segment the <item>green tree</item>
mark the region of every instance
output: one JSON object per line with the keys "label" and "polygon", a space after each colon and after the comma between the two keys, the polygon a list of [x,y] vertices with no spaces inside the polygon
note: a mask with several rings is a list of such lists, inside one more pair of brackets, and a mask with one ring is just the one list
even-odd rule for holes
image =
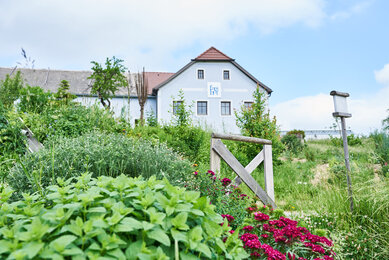
{"label": "green tree", "polygon": [[90,62],[95,66],[92,67],[93,73],[89,78],[94,80],[91,91],[92,94],[97,94],[99,98],[101,103],[105,108],[109,109],[111,104],[110,99],[120,87],[126,87],[128,84],[127,80],[123,73],[125,72],[126,68],[122,64],[123,60],[117,59],[114,55],[112,59],[107,58],[105,64],[105,68],[100,64],[95,61]]}
{"label": "green tree", "polygon": [[22,76],[20,71],[18,71],[14,77],[11,77],[11,76],[7,74],[5,79],[6,80],[0,81],[0,100],[3,104],[6,107],[10,107],[19,97],[21,89],[23,89],[24,83]]}
{"label": "green tree", "polygon": [[[277,126],[276,117],[271,118],[267,107],[265,94],[259,90],[259,86],[256,87],[258,88],[254,91],[253,96],[254,100],[253,104],[249,107],[242,106],[239,112],[235,111],[235,115],[237,119],[237,124],[240,128],[243,135],[271,140],[272,142],[273,160],[277,160],[284,148],[280,138],[279,127]],[[258,145],[248,144],[246,145],[248,156],[254,156],[258,153],[259,149]]]}
{"label": "green tree", "polygon": [[66,80],[62,80],[59,85],[60,86],[58,90],[54,95],[55,98],[65,103],[65,104],[69,104],[70,101],[76,98],[76,96],[70,93],[69,90],[70,86],[68,81]]}

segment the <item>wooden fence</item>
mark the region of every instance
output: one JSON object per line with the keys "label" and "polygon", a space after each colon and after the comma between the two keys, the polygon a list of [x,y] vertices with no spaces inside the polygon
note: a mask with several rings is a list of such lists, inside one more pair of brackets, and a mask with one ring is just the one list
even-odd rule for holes
{"label": "wooden fence", "polygon": [[[210,160],[210,166],[211,170],[217,173],[220,173],[220,159],[224,160],[238,176],[234,179],[235,185],[239,185],[243,181],[256,195],[265,205],[271,204],[275,209],[276,207],[274,193],[273,173],[272,154],[272,142],[269,140],[257,138],[235,135],[212,133],[211,139]],[[240,163],[222,142],[221,139],[254,143],[263,144],[263,150],[259,152],[257,156],[244,168]],[[251,174],[263,161],[264,164],[265,188],[266,192],[260,186],[251,175]]]}

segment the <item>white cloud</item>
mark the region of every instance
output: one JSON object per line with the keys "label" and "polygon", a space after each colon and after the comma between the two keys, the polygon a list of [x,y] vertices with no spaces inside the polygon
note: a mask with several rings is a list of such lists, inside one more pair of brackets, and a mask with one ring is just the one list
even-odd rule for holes
{"label": "white cloud", "polygon": [[102,61],[105,57],[115,55],[124,59],[129,64],[144,65],[158,69],[172,62],[181,65],[188,61],[186,56],[184,61],[180,57],[172,58],[172,52],[185,48],[196,42],[208,47],[214,42],[232,39],[247,32],[248,27],[256,29],[249,33],[269,33],[279,29],[297,24],[303,24],[307,26],[318,26],[325,17],[323,0],[248,0],[242,1],[228,0],[198,1],[174,0],[156,0],[152,1],[120,0],[38,0],[34,1],[22,0],[0,1],[0,34],[3,39],[0,43],[0,57],[8,57],[13,52],[18,59],[20,47],[24,47],[37,61],[37,67],[68,68],[89,68],[91,59]]}
{"label": "white cloud", "polygon": [[329,17],[333,20],[344,19],[350,18],[353,15],[358,14],[365,10],[366,9],[372,4],[373,0],[369,0],[365,1],[359,2],[351,7],[347,10],[340,11],[336,12],[332,15]]}
{"label": "white cloud", "polygon": [[[301,129],[306,130],[318,130],[327,129],[335,122],[332,116],[334,110],[332,97],[328,94],[320,94],[313,96],[302,97],[277,104],[271,107],[271,113],[277,116],[277,120],[283,130]],[[375,93],[366,93],[363,98],[353,98],[353,92],[348,99],[348,110],[353,116],[346,121],[347,127],[358,134],[366,134],[382,127],[382,120],[388,116],[387,110],[389,109],[389,63],[381,70],[374,72],[377,81],[385,86]]]}
{"label": "white cloud", "polygon": [[381,70],[375,71],[374,72],[376,81],[386,86],[389,86],[389,64],[386,64]]}

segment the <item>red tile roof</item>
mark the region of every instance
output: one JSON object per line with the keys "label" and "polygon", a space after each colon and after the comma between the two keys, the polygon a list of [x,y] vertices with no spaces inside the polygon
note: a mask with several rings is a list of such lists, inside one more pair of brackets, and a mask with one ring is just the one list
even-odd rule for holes
{"label": "red tile roof", "polygon": [[151,95],[152,93],[153,88],[157,86],[175,74],[176,73],[160,72],[145,72],[147,81],[148,81],[148,94]]}
{"label": "red tile roof", "polygon": [[223,61],[221,60],[229,61],[233,60],[233,59],[229,57],[214,47],[210,47],[209,49],[204,52],[194,59],[194,60],[198,61],[203,60],[214,60]]}

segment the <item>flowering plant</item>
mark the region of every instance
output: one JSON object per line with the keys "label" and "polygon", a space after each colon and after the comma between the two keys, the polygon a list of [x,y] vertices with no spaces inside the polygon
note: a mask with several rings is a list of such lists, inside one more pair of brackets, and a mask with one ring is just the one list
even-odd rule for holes
{"label": "flowering plant", "polygon": [[233,182],[227,178],[219,179],[213,171],[210,170],[205,173],[201,173],[196,171],[193,174],[193,180],[187,184],[187,188],[193,190],[199,191],[201,195],[209,197],[212,204],[216,206],[216,211],[223,216],[232,216],[236,220],[229,219],[229,225],[234,229],[244,222],[245,218],[249,217],[249,213],[245,210],[253,201],[245,194],[243,194],[238,186],[230,185]]}
{"label": "flowering plant", "polygon": [[[260,211],[255,207],[250,207],[246,210],[251,214],[244,226],[240,232],[240,237],[246,250],[250,254],[252,258],[267,259],[278,259],[282,260],[289,259],[313,259],[317,260],[322,259],[327,260],[334,259],[335,254],[332,249],[333,245],[332,241],[325,237],[312,234],[304,227],[298,226],[298,222],[282,216],[278,218],[274,218],[275,214],[271,208],[264,206]],[[229,221],[234,216],[227,216],[221,215]]]}

